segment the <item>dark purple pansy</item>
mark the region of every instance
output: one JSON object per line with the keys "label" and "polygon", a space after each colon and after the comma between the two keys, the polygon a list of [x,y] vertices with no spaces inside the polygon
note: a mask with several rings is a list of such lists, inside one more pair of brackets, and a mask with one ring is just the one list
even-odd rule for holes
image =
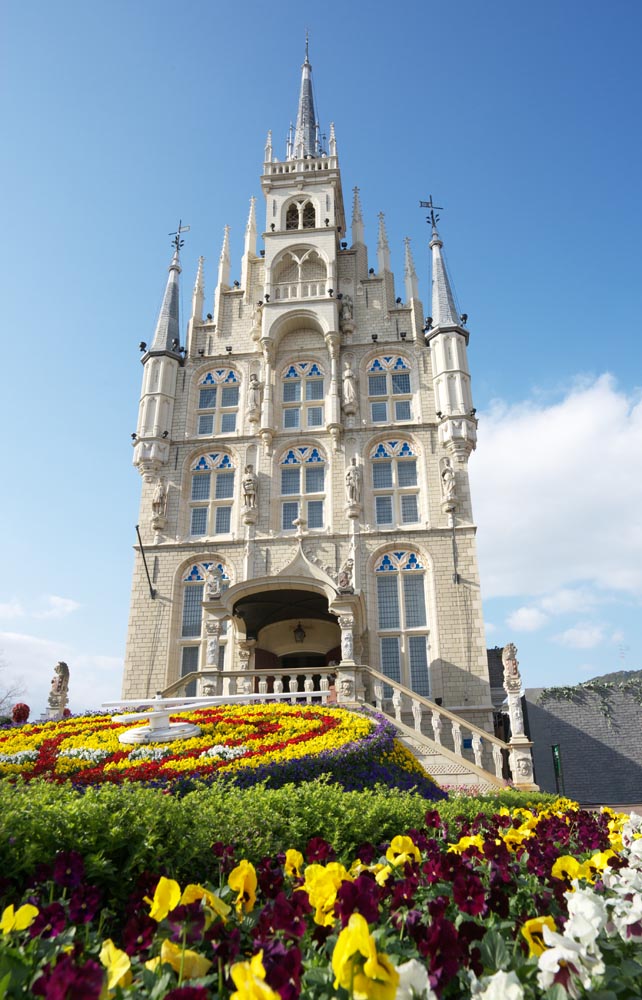
{"label": "dark purple pansy", "polygon": [[52,876],[55,883],[61,887],[74,888],[80,885],[84,879],[85,869],[83,858],[78,852],[72,850],[70,851],[58,852],[54,860]]}

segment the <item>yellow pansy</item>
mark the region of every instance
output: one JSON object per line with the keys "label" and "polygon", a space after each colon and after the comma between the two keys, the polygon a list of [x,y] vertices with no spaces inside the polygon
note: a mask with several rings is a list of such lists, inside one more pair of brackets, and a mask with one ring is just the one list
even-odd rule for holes
{"label": "yellow pansy", "polygon": [[[608,849],[607,850],[595,853],[593,856],[585,861],[583,867],[592,874],[594,873],[601,874],[608,865],[609,859],[616,856],[615,851]],[[589,878],[589,881],[594,881],[594,878]]]}
{"label": "yellow pansy", "polygon": [[253,910],[256,899],[257,878],[254,866],[248,861],[244,859],[240,863],[230,874],[228,878],[228,884],[233,891],[237,892],[236,908],[238,915],[242,912],[249,913]]}
{"label": "yellow pansy", "polygon": [[145,899],[151,906],[150,913],[150,917],[158,922],[162,921],[168,914],[172,910],[179,904],[181,897],[181,892],[179,884],[174,880],[161,876],[154,894],[153,900]]}
{"label": "yellow pansy", "polygon": [[4,935],[14,931],[21,931],[26,929],[31,926],[39,912],[38,908],[30,904],[23,904],[16,912],[12,903],[4,909],[0,921],[0,929]]}
{"label": "yellow pansy", "polygon": [[386,852],[386,858],[392,865],[401,867],[410,861],[420,861],[421,857],[420,853],[418,849],[411,838],[407,836],[395,836],[392,841]]}
{"label": "yellow pansy", "polygon": [[353,913],[347,925],[340,933],[332,955],[332,967],[335,977],[334,984],[335,988],[340,986],[351,991],[355,1000],[394,1000],[399,979],[399,975],[387,956],[377,952],[374,938],[370,935],[367,922],[361,914]]}
{"label": "yellow pansy", "polygon": [[280,994],[272,990],[265,981],[265,969],[262,962],[263,950],[254,955],[250,961],[237,963],[231,967],[230,973],[237,990],[231,995],[230,1000],[281,1000]]}
{"label": "yellow pansy", "polygon": [[304,858],[301,852],[293,849],[287,849],[284,868],[287,875],[291,877],[299,877],[301,876],[304,863]]}
{"label": "yellow pansy", "polygon": [[481,835],[478,834],[473,836],[464,836],[455,844],[450,845],[447,852],[451,852],[461,854],[466,850],[472,847],[476,847],[483,851],[484,841]]}
{"label": "yellow pansy", "polygon": [[586,878],[587,871],[583,864],[571,856],[561,856],[554,863],[551,870],[551,875],[556,878],[564,880],[574,880],[582,878]]}
{"label": "yellow pansy", "polygon": [[510,828],[502,835],[502,839],[507,847],[512,850],[519,846],[527,839],[534,835],[532,830],[520,827],[519,829]]}
{"label": "yellow pansy", "polygon": [[321,926],[331,926],[335,921],[334,908],[338,889],[343,881],[354,881],[342,863],[332,862],[325,866],[313,863],[307,867],[305,873],[305,882],[303,888],[307,893],[310,904],[315,908],[314,921]]}
{"label": "yellow pansy", "polygon": [[118,986],[128,987],[132,982],[131,963],[129,956],[126,952],[117,948],[109,938],[103,942],[99,957],[102,964],[107,970],[107,988],[110,992]]}
{"label": "yellow pansy", "polygon": [[225,922],[232,908],[219,897],[199,884],[188,884],[184,890],[180,898],[181,905],[187,905],[197,901],[203,901],[205,905]]}
{"label": "yellow pansy", "polygon": [[556,925],[553,917],[547,915],[533,918],[525,922],[521,929],[521,933],[528,943],[530,956],[537,957],[545,951],[547,946],[544,944],[543,935],[543,928],[547,927],[552,931],[556,931]]}
{"label": "yellow pansy", "polygon": [[182,973],[184,979],[200,978],[207,974],[212,965],[211,961],[204,956],[185,948],[167,939],[163,941],[161,948],[160,962],[168,964],[178,973]]}

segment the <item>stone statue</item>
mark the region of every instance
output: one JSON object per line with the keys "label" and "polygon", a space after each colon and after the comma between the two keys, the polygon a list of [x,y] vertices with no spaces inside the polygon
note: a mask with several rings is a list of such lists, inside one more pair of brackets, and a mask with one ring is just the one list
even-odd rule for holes
{"label": "stone statue", "polygon": [[344,408],[354,408],[356,405],[357,395],[355,383],[355,375],[350,363],[346,361],[343,374],[343,395],[342,400]]}
{"label": "stone statue", "polygon": [[204,591],[206,600],[217,600],[221,595],[221,579],[213,564],[208,569],[206,574]]}
{"label": "stone statue", "polygon": [[257,495],[258,479],[256,475],[252,464],[245,465],[244,475],[242,481],[242,489],[244,506],[247,508],[255,508]]}
{"label": "stone statue", "polygon": [[165,515],[167,500],[167,490],[161,479],[159,479],[156,484],[152,499],[152,512],[154,517],[161,517]]}
{"label": "stone statue", "polygon": [[350,699],[353,695],[353,681],[349,678],[342,678],[340,681],[340,693],[343,699]]}
{"label": "stone statue", "polygon": [[353,301],[350,295],[344,295],[341,304],[341,322],[350,322],[353,318]]}
{"label": "stone statue", "polygon": [[68,698],[69,676],[69,669],[67,664],[60,660],[55,666],[48,699],[48,707],[55,712],[62,718],[62,714],[67,705]]}
{"label": "stone statue", "polygon": [[502,660],[504,671],[504,685],[508,693],[509,691],[521,691],[521,676],[519,670],[519,665],[516,658],[517,648],[513,643],[509,643],[502,649]]}
{"label": "stone statue", "polygon": [[338,576],[338,587],[340,591],[349,592],[353,592],[353,574],[354,562],[352,558],[347,558],[341,566]]}
{"label": "stone statue", "polygon": [[247,403],[248,411],[252,412],[260,409],[261,401],[261,394],[262,384],[259,380],[257,374],[251,373],[249,380],[247,394]]}
{"label": "stone statue", "polygon": [[352,661],[353,657],[353,632],[346,630],[342,632],[341,639],[341,644],[342,660]]}
{"label": "stone statue", "polygon": [[357,459],[353,457],[351,463],[346,472],[346,495],[349,504],[359,504],[361,495],[361,471],[357,463]]}
{"label": "stone statue", "polygon": [[448,501],[453,501],[457,499],[455,473],[449,458],[445,459],[443,464],[441,473],[442,487],[443,498]]}

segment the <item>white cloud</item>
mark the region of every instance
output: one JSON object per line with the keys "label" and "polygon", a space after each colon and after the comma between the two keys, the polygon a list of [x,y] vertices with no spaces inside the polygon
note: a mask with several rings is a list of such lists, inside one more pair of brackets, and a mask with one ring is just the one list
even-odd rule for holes
{"label": "white cloud", "polygon": [[548,621],[548,616],[536,607],[529,607],[525,606],[517,609],[507,617],[507,625],[508,627],[517,631],[536,631],[543,627]]}
{"label": "white cloud", "polygon": [[558,615],[584,613],[595,607],[600,601],[600,597],[585,587],[576,589],[561,588],[545,596],[539,600],[538,605],[546,612],[551,615]]}
{"label": "white cloud", "polygon": [[[640,597],[642,593],[642,478],[635,456],[642,454],[642,402],[619,391],[611,375],[604,375],[590,382],[577,382],[561,401],[550,403],[540,399],[519,403],[496,403],[480,419],[479,446],[469,465],[475,519],[479,527],[478,541],[482,587],[485,597],[557,594],[559,599],[571,605],[588,587]],[[542,610],[555,614],[553,603],[542,604]]]}
{"label": "white cloud", "polygon": [[44,619],[57,619],[64,618],[78,609],[81,605],[73,599],[66,598],[55,595],[47,595],[46,600],[48,607],[41,611],[33,613],[33,617]]}
{"label": "white cloud", "polygon": [[567,647],[577,649],[589,649],[594,647],[601,643],[604,639],[604,630],[602,626],[588,623],[580,623],[554,636],[554,640]]}
{"label": "white cloud", "polygon": [[0,618],[7,619],[12,619],[23,616],[25,613],[24,609],[20,602],[12,598],[10,601],[4,603],[0,603]]}
{"label": "white cloud", "polygon": [[486,621],[484,624],[485,631],[487,635],[489,634],[493,634],[497,632],[497,626],[490,622]]}

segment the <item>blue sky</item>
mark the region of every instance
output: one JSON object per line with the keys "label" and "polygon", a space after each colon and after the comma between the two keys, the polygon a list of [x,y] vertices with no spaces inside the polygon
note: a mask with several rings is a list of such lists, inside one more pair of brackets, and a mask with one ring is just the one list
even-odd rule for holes
{"label": "blue sky", "polygon": [[71,707],[78,711],[120,694],[140,479],[131,465],[130,434],[135,427],[141,374],[137,344],[152,334],[170,255],[168,234],[181,218],[191,226],[183,254],[184,322],[199,254],[205,255],[207,304],[211,307],[223,226],[230,223],[233,267],[238,272],[249,197],[257,194],[266,132],[271,127],[278,156],[296,107],[305,27],[309,28],[318,114],[324,127],[335,121],[346,202],[355,183],[361,188],[368,242],[375,257],[377,212],[384,210],[401,294],[403,236],[411,236],[424,304],[429,302],[427,231],[418,201],[432,193],[442,211],[441,231],[461,310],[470,316],[473,392],[480,419],[479,447],[470,464],[489,645],[515,641],[527,685],[573,683],[610,669],[641,667],[642,525],[641,287],[639,237],[642,226],[639,113],[642,6],[637,0],[538,0],[453,0],[449,3],[243,3],[96,0],[90,3],[4,0],[0,95],[5,151],[0,168],[4,204],[0,275],[5,341],[1,398],[5,477],[1,500],[0,653],[5,664],[0,681],[22,676],[26,698],[36,711],[43,709],[54,662],[63,657],[71,666]]}

